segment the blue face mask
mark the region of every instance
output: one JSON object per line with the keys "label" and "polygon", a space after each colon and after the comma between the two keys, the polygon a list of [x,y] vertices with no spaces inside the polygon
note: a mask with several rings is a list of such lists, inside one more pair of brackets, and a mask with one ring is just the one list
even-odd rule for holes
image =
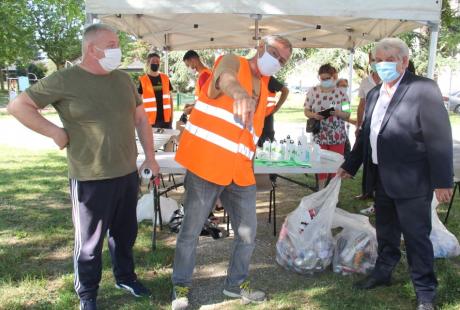
{"label": "blue face mask", "polygon": [[321,80],[320,85],[322,86],[320,87],[327,88],[332,88],[335,84],[334,80],[330,79],[326,80]]}
{"label": "blue face mask", "polygon": [[400,75],[400,74],[397,70],[397,62],[378,62],[380,63],[376,63],[376,70],[380,78],[383,82],[388,83],[397,79]]}
{"label": "blue face mask", "polygon": [[376,63],[374,62],[371,63],[371,68],[373,72],[377,72],[376,69]]}

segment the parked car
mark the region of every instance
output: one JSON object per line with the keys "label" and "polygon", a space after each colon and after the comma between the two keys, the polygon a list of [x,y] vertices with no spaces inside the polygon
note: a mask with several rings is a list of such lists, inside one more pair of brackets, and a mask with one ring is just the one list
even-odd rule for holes
{"label": "parked car", "polygon": [[449,112],[450,111],[451,111],[457,114],[460,114],[460,91],[456,91],[448,96],[444,96],[443,99],[444,99],[444,103]]}

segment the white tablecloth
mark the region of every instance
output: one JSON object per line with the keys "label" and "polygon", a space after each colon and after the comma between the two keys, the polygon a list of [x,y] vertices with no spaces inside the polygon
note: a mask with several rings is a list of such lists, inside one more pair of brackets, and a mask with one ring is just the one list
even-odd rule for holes
{"label": "white tablecloth", "polygon": [[[320,162],[312,162],[310,163],[312,167],[305,167],[301,166],[293,167],[261,166],[255,165],[255,174],[305,174],[328,173],[335,173],[343,162],[343,156],[337,153],[325,150],[320,150],[321,158]],[[175,153],[171,152],[155,152],[155,157],[160,167],[160,173],[167,174],[171,173],[184,174],[186,169],[177,163],[174,159]],[[143,153],[138,155],[137,162],[138,167],[142,164],[144,157]]]}

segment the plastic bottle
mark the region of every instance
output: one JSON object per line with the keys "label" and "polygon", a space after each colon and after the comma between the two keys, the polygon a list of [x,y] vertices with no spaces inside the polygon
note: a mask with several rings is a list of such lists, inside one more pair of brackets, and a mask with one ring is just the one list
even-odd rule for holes
{"label": "plastic bottle", "polygon": [[270,160],[274,160],[275,161],[279,160],[280,154],[280,152],[278,144],[275,140],[272,143],[271,141],[270,150],[271,150],[270,155]]}
{"label": "plastic bottle", "polygon": [[314,143],[312,145],[311,158],[310,158],[312,162],[320,162],[320,146],[318,144]]}
{"label": "plastic bottle", "polygon": [[284,160],[285,155],[286,151],[286,145],[284,141],[282,139],[279,144],[280,154],[280,160]]}
{"label": "plastic bottle", "polygon": [[294,140],[290,140],[289,147],[289,156],[288,160],[295,160],[296,156],[296,145],[294,144]]}

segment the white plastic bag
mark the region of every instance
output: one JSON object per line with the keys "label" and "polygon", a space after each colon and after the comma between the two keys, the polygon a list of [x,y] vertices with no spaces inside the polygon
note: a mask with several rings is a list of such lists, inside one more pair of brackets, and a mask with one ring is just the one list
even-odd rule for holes
{"label": "white plastic bag", "polygon": [[375,229],[370,223],[368,217],[357,214],[353,214],[341,209],[337,208],[334,215],[332,228],[340,227],[344,229],[334,237],[336,244],[333,261],[333,271],[344,275],[354,273],[366,273],[374,268],[377,257],[377,242]]}
{"label": "white plastic bag", "polygon": [[[137,221],[140,222],[143,220],[153,220],[154,213],[153,200],[153,193],[152,192],[143,195],[138,201],[137,208]],[[162,197],[160,195],[160,205],[162,221],[164,223],[168,223],[173,215],[174,211],[178,209],[178,204],[174,199],[170,198]],[[157,224],[159,224],[159,218],[157,218]]]}
{"label": "white plastic bag", "polygon": [[436,208],[439,204],[434,194],[431,206],[432,214],[432,230],[430,235],[430,239],[433,245],[434,255],[435,258],[443,258],[454,257],[460,255],[460,247],[459,242],[455,236],[450,232],[446,228],[440,220],[436,212]]}
{"label": "white plastic bag", "polygon": [[331,231],[331,227],[334,213],[338,199],[341,182],[341,178],[335,177],[325,189],[302,198],[299,206],[287,216],[282,228],[280,234],[276,247],[277,251],[276,260],[282,266],[290,270],[303,274],[309,274],[325,270],[330,264],[332,260],[334,248],[334,242]]}

